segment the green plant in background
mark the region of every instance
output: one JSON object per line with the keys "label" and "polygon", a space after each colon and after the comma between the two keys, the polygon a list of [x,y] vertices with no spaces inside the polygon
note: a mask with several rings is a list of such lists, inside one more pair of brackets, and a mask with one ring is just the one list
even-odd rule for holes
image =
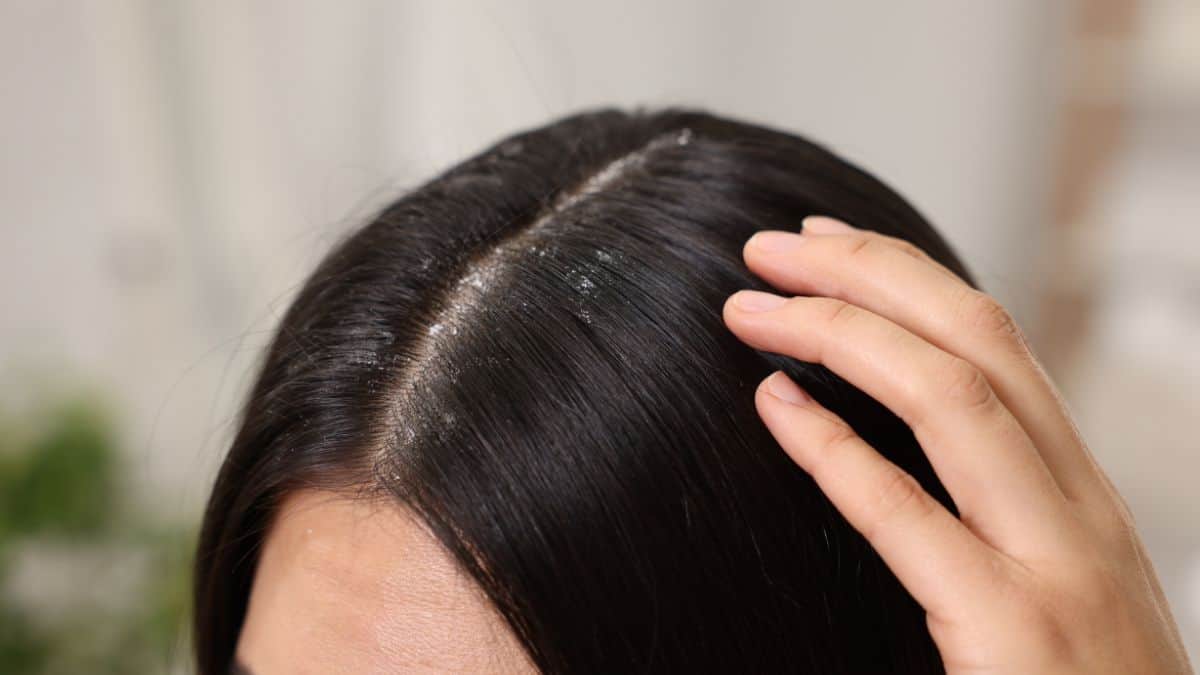
{"label": "green plant in background", "polygon": [[6,544],[14,537],[38,534],[56,534],[62,536],[95,536],[107,527],[113,498],[114,450],[111,431],[104,416],[88,405],[78,402],[65,405],[50,416],[48,428],[32,440],[28,448],[6,452],[0,467],[0,541]]}
{"label": "green plant in background", "polygon": [[0,673],[162,673],[185,661],[186,648],[180,640],[188,605],[189,568],[195,531],[191,527],[161,524],[129,504],[111,418],[97,400],[80,397],[48,407],[30,419],[0,418]]}

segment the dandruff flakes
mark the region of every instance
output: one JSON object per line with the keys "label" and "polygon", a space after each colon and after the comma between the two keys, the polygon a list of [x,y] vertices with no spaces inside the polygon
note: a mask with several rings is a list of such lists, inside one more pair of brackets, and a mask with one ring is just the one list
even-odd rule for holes
{"label": "dandruff flakes", "polygon": [[464,277],[461,283],[465,283],[475,289],[481,291],[486,290],[488,284],[488,280],[481,272],[479,268],[474,269]]}

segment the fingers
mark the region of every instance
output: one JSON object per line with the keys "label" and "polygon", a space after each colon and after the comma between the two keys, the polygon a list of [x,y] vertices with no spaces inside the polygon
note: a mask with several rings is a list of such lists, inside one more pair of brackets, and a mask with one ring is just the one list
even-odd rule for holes
{"label": "fingers", "polygon": [[842,221],[826,216],[808,216],[801,221],[803,234],[857,234],[864,237],[879,239],[894,245],[903,253],[932,267],[937,271],[961,283],[966,283],[961,277],[941,263],[929,256],[925,251],[908,241],[873,231],[854,227]]}
{"label": "fingers", "polygon": [[927,611],[944,616],[955,615],[957,607],[993,601],[983,596],[983,590],[995,588],[999,557],[905,472],[874,450],[838,417],[811,399],[782,372],[776,372],[761,383],[754,399],[760,416],[783,449],[810,475],[846,520],[869,541],[907,590]]}
{"label": "fingers", "polygon": [[755,291],[739,291],[724,304],[725,324],[743,341],[753,347],[826,366],[894,412],[909,425],[962,514],[979,536],[1003,550],[1020,553],[1040,550],[1066,539],[1066,502],[1028,435],[998,399],[978,369],[963,359],[951,355],[883,317],[840,300],[822,297],[785,298]]}
{"label": "fingers", "polygon": [[770,284],[788,293],[833,296],[888,318],[936,346],[977,366],[1000,399],[1029,435],[1064,494],[1073,499],[1085,500],[1109,495],[1108,483],[1083,443],[1055,387],[1036,360],[1015,322],[995,300],[971,287],[912,244],[899,239],[855,228],[830,218],[807,218],[803,224],[806,235],[775,231],[759,232],[747,242],[743,254],[750,269]]}

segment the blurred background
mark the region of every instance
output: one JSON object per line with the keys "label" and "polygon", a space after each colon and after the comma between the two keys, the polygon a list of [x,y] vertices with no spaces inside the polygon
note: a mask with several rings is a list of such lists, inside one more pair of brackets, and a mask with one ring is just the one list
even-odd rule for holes
{"label": "blurred background", "polygon": [[1200,649],[1200,442],[1189,424],[1200,418],[1200,7],[1194,0],[1115,0],[962,2],[556,2],[549,0],[342,2],[271,0],[253,2],[6,0],[0,3],[0,594],[0,672],[188,672],[186,613],[189,558],[200,510],[231,433],[253,366],[294,291],[332,242],[390,199],[501,136],[590,105],[685,104],[784,128],[821,141],[897,188],[945,232],[987,289],[1013,311],[1062,390],[1088,442],[1132,506],[1195,660]]}

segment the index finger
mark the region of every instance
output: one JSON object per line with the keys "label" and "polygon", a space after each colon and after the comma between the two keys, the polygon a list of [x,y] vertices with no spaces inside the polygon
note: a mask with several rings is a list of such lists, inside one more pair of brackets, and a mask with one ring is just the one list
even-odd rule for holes
{"label": "index finger", "polygon": [[785,292],[822,295],[841,299],[888,318],[940,348],[978,366],[998,396],[1030,436],[1066,497],[1084,500],[1109,495],[1103,475],[1084,444],[1052,382],[1037,361],[1015,321],[997,301],[970,286],[910,243],[826,218],[806,218],[803,229],[818,235],[766,230],[748,239],[743,252],[748,267],[767,282]]}

